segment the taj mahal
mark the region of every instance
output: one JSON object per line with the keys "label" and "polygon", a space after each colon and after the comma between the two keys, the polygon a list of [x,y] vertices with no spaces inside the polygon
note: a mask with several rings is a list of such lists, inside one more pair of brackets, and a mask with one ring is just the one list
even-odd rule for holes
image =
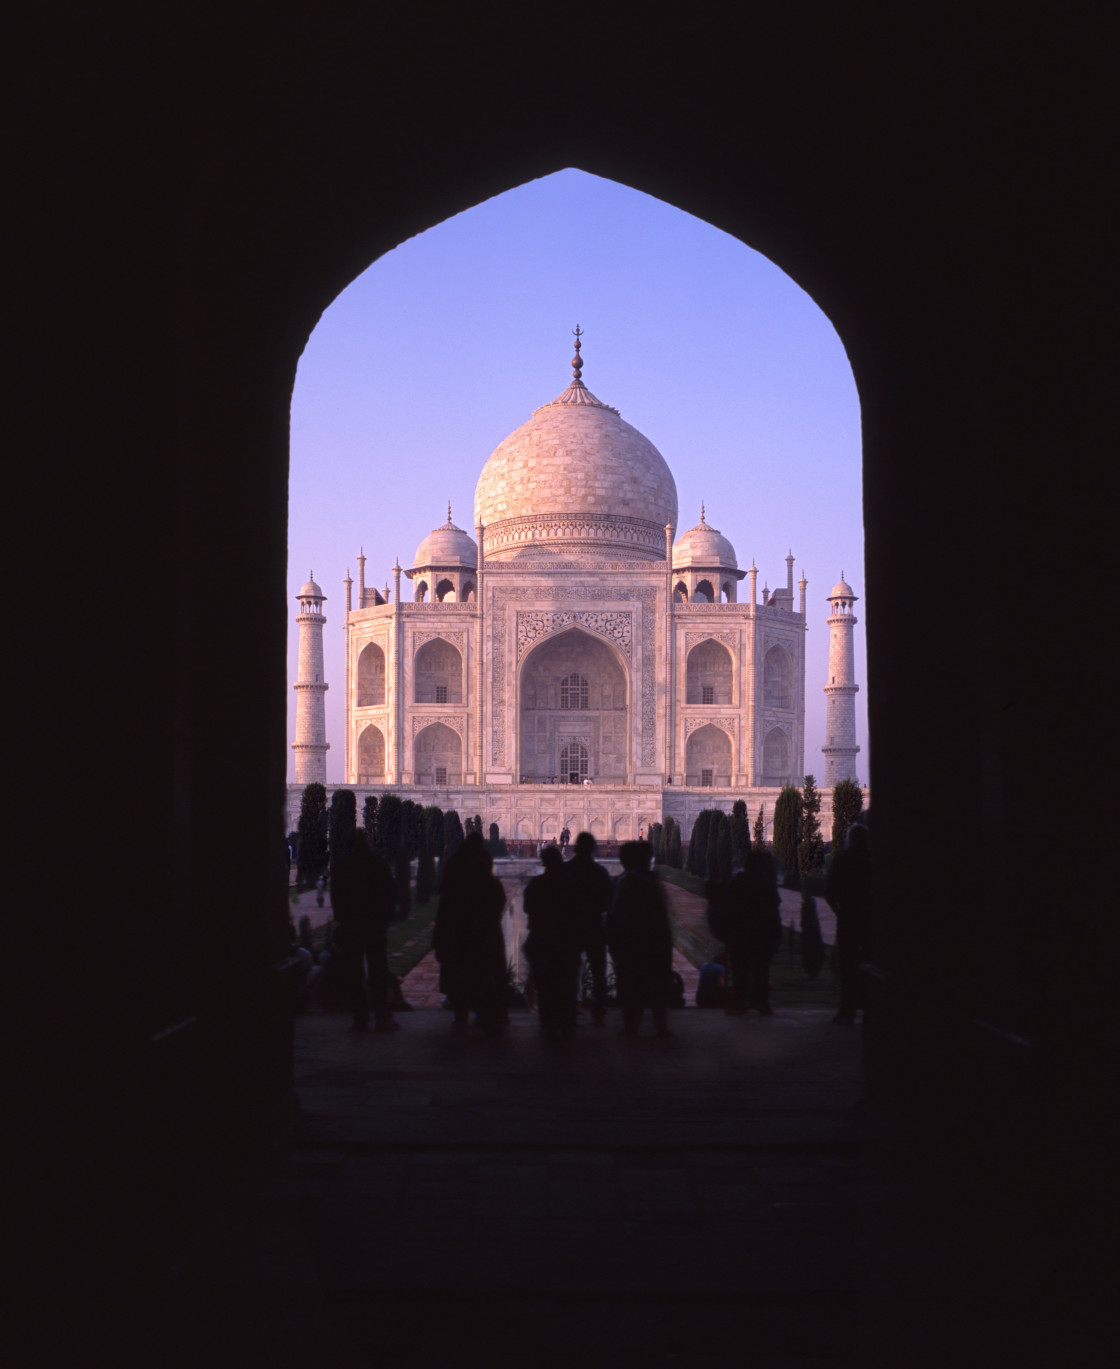
{"label": "taj mahal", "polygon": [[[732,543],[700,513],[700,521],[677,537],[678,505],[674,476],[656,446],[584,385],[577,327],[572,381],[499,445],[482,468],[474,495],[474,537],[448,519],[420,542],[410,567],[392,566],[392,589],[367,585],[365,555],[357,558],[358,579],[345,578],[345,785],[359,795],[388,792],[497,823],[503,837],[536,842],[583,829],[611,842],[630,839],[671,814],[687,839],[698,811],[746,799],[752,822],[760,806],[768,823],[779,788],[816,772],[826,796],[821,818],[828,834],[828,788],[856,774],[853,592],[842,577],[828,596],[829,668],[824,765],[805,763],[807,580],[795,581],[792,551],[781,588],[759,591],[757,567],[740,568]],[[299,592],[299,645],[294,784],[288,787],[289,824],[294,825],[303,786],[326,778],[323,590],[310,578]]]}

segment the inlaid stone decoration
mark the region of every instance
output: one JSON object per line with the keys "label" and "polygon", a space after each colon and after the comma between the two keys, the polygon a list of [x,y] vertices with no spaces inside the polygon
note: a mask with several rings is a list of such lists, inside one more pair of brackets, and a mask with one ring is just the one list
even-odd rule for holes
{"label": "inlaid stone decoration", "polygon": [[568,626],[579,626],[605,637],[620,649],[628,658],[631,654],[632,630],[632,615],[628,612],[598,612],[571,610],[554,610],[550,611],[523,611],[517,613],[517,655],[519,660],[534,643],[543,637]]}
{"label": "inlaid stone decoration", "polygon": [[[803,780],[804,757],[806,578],[795,582],[792,552],[764,606],[758,568],[739,569],[735,547],[705,516],[678,535],[677,489],[667,461],[646,436],[586,388],[578,329],[571,381],[552,402],[539,407],[495,449],[480,471],[469,528],[436,509],[410,565],[378,566],[378,588],[366,583],[366,557],[359,555],[356,596],[346,584],[344,622],[346,738],[343,783],[390,789],[503,824],[502,835],[517,839],[550,837],[549,821],[585,826],[603,836],[626,838],[671,810],[686,837],[696,812],[752,796],[759,789]],[[323,665],[324,593],[311,579],[301,593],[296,755],[298,778],[326,778]],[[831,663],[828,774],[854,774],[853,592],[842,579],[830,598]],[[550,786],[568,784],[564,798]]]}

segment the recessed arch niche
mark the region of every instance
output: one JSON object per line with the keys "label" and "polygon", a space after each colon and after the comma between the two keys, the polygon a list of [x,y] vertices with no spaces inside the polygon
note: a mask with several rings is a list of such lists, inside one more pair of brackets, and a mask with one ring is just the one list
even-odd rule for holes
{"label": "recessed arch niche", "polygon": [[359,736],[358,749],[357,783],[381,783],[385,777],[386,746],[384,736],[379,727],[371,724],[365,727]]}
{"label": "recessed arch niche", "polygon": [[421,646],[414,656],[414,701],[418,703],[440,703],[461,704],[463,700],[463,665],[461,653],[453,644],[439,637]]}
{"label": "recessed arch niche", "polygon": [[384,652],[380,645],[371,642],[362,649],[358,659],[357,676],[357,706],[362,707],[383,705],[386,701],[386,664]]}
{"label": "recessed arch niche", "polygon": [[686,666],[686,703],[691,704],[713,704],[731,706],[733,695],[733,662],[731,654],[723,644],[713,639],[706,639],[694,647],[688,654]]}
{"label": "recessed arch niche", "polygon": [[691,732],[686,745],[686,785],[730,785],[732,781],[733,754],[731,738],[724,729],[713,724],[708,724]]}
{"label": "recessed arch niche", "polygon": [[762,784],[769,786],[785,785],[791,782],[791,745],[789,736],[782,728],[773,728],[766,735],[763,746],[763,767]]}
{"label": "recessed arch niche", "polygon": [[[538,644],[524,660],[519,679],[520,774],[528,781],[569,781],[572,771],[565,772],[560,763],[565,750],[570,764],[573,745],[586,749],[586,771],[581,760],[574,770],[591,780],[625,779],[628,767],[629,716],[627,675],[614,648],[596,636],[574,627]],[[572,679],[579,681],[573,691]]]}
{"label": "recessed arch niche", "polygon": [[458,785],[462,783],[462,739],[455,729],[443,723],[434,723],[422,729],[417,735],[413,744],[413,760],[414,782],[418,785]]}
{"label": "recessed arch niche", "polygon": [[783,646],[774,645],[766,653],[763,664],[763,706],[787,709],[793,707],[793,664],[789,653]]}

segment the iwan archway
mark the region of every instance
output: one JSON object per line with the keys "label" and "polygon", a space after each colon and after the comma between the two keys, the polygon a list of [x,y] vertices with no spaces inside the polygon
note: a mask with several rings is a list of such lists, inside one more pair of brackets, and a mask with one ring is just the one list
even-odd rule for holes
{"label": "iwan archway", "polygon": [[549,638],[531,650],[521,667],[518,680],[519,749],[518,772],[525,782],[598,783],[625,783],[629,768],[630,734],[627,674],[616,650],[602,638],[578,629],[571,629]]}

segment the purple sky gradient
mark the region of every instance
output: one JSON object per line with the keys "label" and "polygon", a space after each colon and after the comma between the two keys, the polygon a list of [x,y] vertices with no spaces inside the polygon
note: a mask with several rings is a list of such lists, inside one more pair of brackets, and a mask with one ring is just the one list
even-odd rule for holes
{"label": "purple sky gradient", "polygon": [[[581,325],[584,383],[657,446],[677,480],[680,532],[696,524],[704,500],[709,522],[733,542],[741,568],[757,561],[760,587],[784,585],[788,548],[808,578],[806,770],[822,778],[828,638],[825,596],[843,572],[856,594],[857,735],[860,779],[868,775],[859,403],[847,355],[829,320],[804,291],[769,260],[701,220],[616,183],[570,169],[511,190],[404,243],[368,268],[327,308],[301,356],[292,398],[288,584],[290,614],[288,681],[297,679],[296,593],[312,569],[326,594],[327,782],[343,781],[344,578],[364,546],[368,584],[385,586],[396,556],[407,569],[420,540],[444,521],[450,499],[455,523],[473,533],[474,488],[486,458],[504,438],[565,388],[571,376],[572,328]],[[289,743],[294,736],[295,693],[289,692]]]}

